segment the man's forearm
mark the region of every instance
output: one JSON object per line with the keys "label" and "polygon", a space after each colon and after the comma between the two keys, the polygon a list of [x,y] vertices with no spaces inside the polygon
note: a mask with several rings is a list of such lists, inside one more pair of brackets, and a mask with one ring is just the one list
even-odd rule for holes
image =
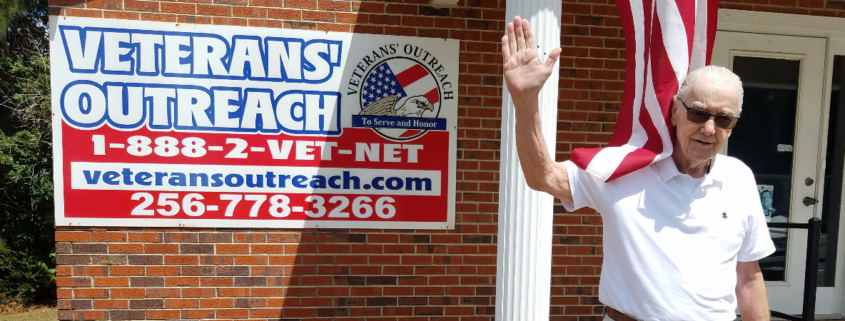
{"label": "man's forearm", "polygon": [[736,289],[738,304],[743,321],[770,320],[770,311],[768,303],[765,284],[763,276],[756,261],[754,262],[739,262],[737,279],[738,283]]}
{"label": "man's forearm", "polygon": [[556,163],[550,155],[543,135],[539,111],[538,97],[534,95],[523,99],[514,101],[516,118],[515,127],[517,152],[526,181],[530,188],[546,192],[567,202],[572,202],[572,197],[565,168],[560,164]]}

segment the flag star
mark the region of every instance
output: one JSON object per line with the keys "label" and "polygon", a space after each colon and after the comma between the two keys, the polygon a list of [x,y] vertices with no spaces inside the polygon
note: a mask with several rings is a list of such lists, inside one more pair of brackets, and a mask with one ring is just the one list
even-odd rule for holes
{"label": "flag star", "polygon": [[380,80],[377,84],[380,86],[383,84]]}
{"label": "flag star", "polygon": [[374,95],[372,94],[367,95],[371,98],[374,98]]}
{"label": "flag star", "polygon": [[395,93],[396,92],[395,89],[391,88],[390,91],[391,93]]}
{"label": "flag star", "polygon": [[377,89],[376,92],[376,93],[381,94],[382,92],[382,90],[381,89]]}
{"label": "flag star", "polygon": [[391,72],[390,68],[389,70],[388,68],[385,72],[385,73],[390,74]]}

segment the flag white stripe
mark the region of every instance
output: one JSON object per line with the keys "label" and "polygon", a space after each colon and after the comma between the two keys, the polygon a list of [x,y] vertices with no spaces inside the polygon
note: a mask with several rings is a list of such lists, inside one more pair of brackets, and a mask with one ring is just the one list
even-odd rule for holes
{"label": "flag white stripe", "polygon": [[663,37],[662,41],[670,62],[675,73],[679,85],[688,72],[689,51],[687,35],[684,23],[677,6],[674,0],[657,0],[658,4],[657,9],[657,15],[660,22]]}
{"label": "flag white stripe", "polygon": [[630,145],[624,145],[617,147],[612,147],[604,148],[597,153],[594,159],[590,162],[585,171],[605,180],[611,176],[629,153],[634,151],[638,148]]}
{"label": "flag white stripe", "polygon": [[645,131],[639,121],[639,115],[643,97],[643,81],[646,71],[645,67],[646,63],[644,55],[645,53],[645,24],[643,2],[640,0],[631,0],[630,4],[632,12],[636,42],[636,52],[635,56],[636,62],[635,76],[635,92],[633,104],[632,120],[632,134],[626,144],[641,147],[647,139]]}
{"label": "flag white stripe", "polygon": [[[692,51],[692,55],[690,61],[690,71],[692,71],[705,66],[706,62],[706,48],[708,48],[707,37],[708,8],[707,4],[707,0],[696,0],[696,15],[693,48]],[[682,83],[683,79],[679,81]]]}

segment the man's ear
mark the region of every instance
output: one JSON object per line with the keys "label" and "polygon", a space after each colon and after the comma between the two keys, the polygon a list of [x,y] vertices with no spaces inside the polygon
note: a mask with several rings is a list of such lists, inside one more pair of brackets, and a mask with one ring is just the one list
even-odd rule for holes
{"label": "man's ear", "polygon": [[675,117],[676,119],[677,99],[677,95],[674,95],[672,98],[670,110],[670,115],[671,113],[670,119],[672,126],[677,126]]}

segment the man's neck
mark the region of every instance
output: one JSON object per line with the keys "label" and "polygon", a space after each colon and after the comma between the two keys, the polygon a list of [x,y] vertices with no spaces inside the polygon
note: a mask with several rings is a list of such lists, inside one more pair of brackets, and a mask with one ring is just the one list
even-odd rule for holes
{"label": "man's neck", "polygon": [[672,157],[679,172],[685,174],[689,175],[694,178],[700,178],[705,176],[709,170],[712,159],[705,161],[701,162],[697,162],[687,159],[678,156],[678,154],[673,153]]}

